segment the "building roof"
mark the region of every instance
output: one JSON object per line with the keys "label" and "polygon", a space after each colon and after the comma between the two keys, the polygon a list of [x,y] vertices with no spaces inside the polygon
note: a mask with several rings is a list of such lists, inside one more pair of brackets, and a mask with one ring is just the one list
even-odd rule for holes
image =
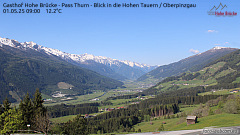
{"label": "building roof", "polygon": [[187,119],[191,119],[195,120],[196,118],[196,116],[187,116],[186,120]]}

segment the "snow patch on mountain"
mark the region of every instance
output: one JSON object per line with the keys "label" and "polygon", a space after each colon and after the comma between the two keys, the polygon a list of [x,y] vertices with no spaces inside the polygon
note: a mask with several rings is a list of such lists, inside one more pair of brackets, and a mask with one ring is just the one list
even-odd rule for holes
{"label": "snow patch on mountain", "polygon": [[216,50],[229,48],[231,47],[223,47],[217,46],[211,49]]}
{"label": "snow patch on mountain", "polygon": [[45,47],[41,45],[39,45],[31,41],[32,42],[28,42],[20,43],[18,41],[10,39],[0,37],[0,42],[1,46],[3,45],[7,45],[11,47],[22,49],[32,49],[38,51],[43,51],[49,55],[54,55],[59,57],[65,60],[72,60],[79,63],[87,62],[89,60],[95,61],[95,62],[110,66],[110,67],[113,65],[120,66],[121,64],[125,64],[131,67],[136,68],[147,68],[158,67],[156,66],[151,66],[146,64],[142,64],[125,60],[119,60],[106,57],[102,56],[95,56],[91,54],[87,54],[87,53],[80,55],[63,52],[59,50]]}

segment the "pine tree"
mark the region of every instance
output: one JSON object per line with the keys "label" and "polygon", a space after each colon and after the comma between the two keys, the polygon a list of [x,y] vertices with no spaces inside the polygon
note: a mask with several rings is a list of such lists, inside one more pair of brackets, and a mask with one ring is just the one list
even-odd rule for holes
{"label": "pine tree", "polygon": [[35,115],[42,113],[45,113],[46,111],[45,107],[43,106],[43,102],[44,102],[42,98],[41,93],[40,94],[39,89],[36,89],[36,91],[34,95],[33,102],[33,106],[35,113]]}
{"label": "pine tree", "polygon": [[35,92],[33,101],[35,109],[36,108],[42,108],[43,106],[42,102],[43,104],[43,102],[41,94],[39,91],[39,89],[36,89],[36,92]]}
{"label": "pine tree", "polygon": [[0,105],[0,116],[3,112],[3,108],[1,104]]}
{"label": "pine tree", "polygon": [[4,110],[4,111],[8,111],[10,108],[11,103],[9,101],[7,97],[6,98],[3,102]]}
{"label": "pine tree", "polygon": [[47,109],[44,107],[43,102],[44,102],[42,98],[41,93],[40,94],[39,89],[36,89],[36,91],[34,95],[33,102],[33,110],[34,108],[33,113],[34,115],[33,116],[34,124],[33,122],[33,127],[38,130],[40,130],[46,134],[47,134],[50,125],[49,124],[49,118],[47,114]]}
{"label": "pine tree", "polygon": [[24,127],[26,130],[27,126],[26,125],[28,124],[33,125],[31,124],[35,122],[33,120],[34,116],[33,105],[29,95],[29,93],[27,93],[27,94],[23,100],[24,101],[21,101],[19,105],[19,109],[21,110],[23,114],[23,118],[24,124],[25,125]]}

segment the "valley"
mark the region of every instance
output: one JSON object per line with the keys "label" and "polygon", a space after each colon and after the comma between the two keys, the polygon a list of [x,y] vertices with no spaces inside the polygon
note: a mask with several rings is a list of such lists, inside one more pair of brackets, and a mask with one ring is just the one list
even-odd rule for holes
{"label": "valley", "polygon": [[[163,131],[189,130],[196,129],[201,129],[205,127],[214,127],[212,126],[218,127],[239,126],[239,114],[231,113],[226,113],[224,109],[226,108],[225,103],[220,106],[223,106],[219,108],[220,104],[215,104],[215,100],[211,101],[211,100],[205,104],[180,105],[180,110],[178,113],[169,115],[159,116],[153,116],[149,115],[149,118],[146,117],[142,118],[142,122],[139,123],[135,125],[131,128],[131,130],[124,129],[117,132],[113,132],[113,134],[129,134],[143,132],[161,132],[160,126],[161,128],[162,123],[166,123],[162,125],[164,127]],[[120,106],[126,108],[127,106],[131,106],[131,102],[132,102],[138,99],[139,98],[133,98],[129,99],[123,99],[107,100],[112,103],[112,105],[100,106],[99,107],[99,112],[90,114],[89,115],[93,116],[100,115],[103,113],[109,113],[109,111],[105,111],[105,108],[115,108],[115,109]],[[200,108],[208,110],[203,111],[201,115],[199,116],[197,125],[195,124],[187,126],[186,121],[186,116],[191,115],[199,115],[198,111],[199,111]],[[59,123],[66,122],[69,120],[75,120],[73,119],[77,117],[77,115],[68,115],[70,116],[66,116],[50,119],[55,123]],[[214,94],[219,95],[229,95],[232,90],[221,90],[214,92]],[[212,92],[203,92],[205,93],[201,93],[198,95],[212,95]],[[240,92],[236,93],[233,94],[240,96]],[[138,100],[139,103],[144,100]],[[211,103],[213,101],[214,105]],[[148,97],[151,98],[155,98],[153,97]],[[222,100],[225,102],[227,101]],[[110,110],[113,111],[115,110]]]}
{"label": "valley", "polygon": [[[56,134],[74,134],[80,132],[83,134],[105,134],[103,133],[126,134],[140,132],[153,132],[194,129],[212,126],[224,127],[231,126],[239,126],[240,106],[240,70],[239,66],[240,60],[240,50],[235,48],[217,47],[211,49],[207,51],[164,66],[151,66],[134,62],[118,60],[101,56],[96,56],[88,54],[76,55],[63,52],[59,50],[45,47],[32,42],[19,43],[18,41],[4,38],[0,38],[0,53],[1,57],[0,82],[1,86],[0,97],[2,104],[0,110],[2,117],[6,117],[5,113],[12,110],[20,114],[13,113],[13,115],[20,115],[23,119],[25,123],[29,122],[34,123],[29,117],[31,112],[36,112],[30,115],[38,119],[45,119],[49,128],[47,131],[43,130],[41,132],[50,132]],[[187,125],[186,120],[187,116],[193,116],[198,118],[194,124]],[[15,105],[22,111],[13,110]],[[41,110],[33,110],[33,108],[40,108]],[[0,122],[5,122],[1,118]],[[0,130],[4,131],[0,126]]]}
{"label": "valley", "polygon": [[69,89],[59,89],[52,94],[53,95],[48,95],[44,94],[45,92],[46,91],[42,91],[42,94],[45,101],[44,103],[46,106],[50,106],[58,104],[63,104],[61,103],[68,104],[77,104],[86,103],[97,102],[101,102],[110,97],[114,97],[118,96],[129,95],[135,94],[141,92],[147,88],[153,86],[153,84],[148,84],[147,82],[143,83],[136,82],[132,81],[128,80],[130,81],[125,81],[123,86],[126,88],[120,88],[109,90],[92,90],[87,93],[83,95],[78,95],[74,94],[74,92]]}
{"label": "valley", "polygon": [[50,106],[63,103],[66,104],[75,104],[86,103],[95,102],[99,102],[103,101],[109,97],[111,97],[125,95],[126,95],[134,94],[142,91],[137,90],[111,90],[106,92],[97,91],[90,94],[82,95],[78,96],[74,96],[70,99],[65,98],[67,97],[56,98],[50,97],[43,94],[43,98],[46,99],[52,99],[49,101],[45,101],[45,105]]}
{"label": "valley", "polygon": [[[108,108],[118,108],[114,105],[119,105],[130,108],[133,107],[141,108],[142,112],[143,107],[148,104],[165,103],[164,104],[178,102],[180,109],[178,113],[173,114],[161,115],[154,110],[157,108],[151,107],[149,110],[149,115],[142,115],[141,122],[136,124],[129,129],[125,128],[112,133],[120,134],[142,132],[157,132],[162,130],[165,131],[184,130],[195,129],[214,126],[220,127],[235,126],[239,126],[239,107],[240,101],[239,97],[240,93],[239,83],[239,67],[233,66],[238,64],[240,59],[238,59],[239,55],[239,50],[229,55],[207,65],[201,70],[194,72],[187,72],[175,77],[168,77],[156,85],[138,93],[132,94],[136,96],[116,96],[116,98],[109,98],[104,100],[113,105]],[[195,114],[199,118],[197,123],[189,126],[186,125],[186,116]],[[156,97],[147,97],[146,100],[137,100],[140,93],[146,94],[152,93],[154,96],[157,90],[158,96]],[[51,119],[55,122],[67,121],[67,119],[74,119],[76,116],[67,116]],[[186,93],[195,97],[186,98],[186,100],[181,99],[181,95],[186,95]],[[100,113],[92,113],[93,116],[104,115]],[[99,109],[103,110],[107,107],[99,105]],[[224,77],[231,75],[231,79],[229,80]],[[129,104],[129,100],[135,103],[133,104]],[[221,83],[223,78],[226,83]],[[204,99],[206,95],[209,98]],[[152,92],[154,89],[155,93]],[[171,93],[175,92],[175,94]]]}

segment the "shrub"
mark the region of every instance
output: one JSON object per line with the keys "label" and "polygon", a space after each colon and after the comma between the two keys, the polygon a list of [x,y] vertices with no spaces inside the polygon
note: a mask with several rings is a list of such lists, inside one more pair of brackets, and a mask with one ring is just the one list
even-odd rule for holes
{"label": "shrub", "polygon": [[226,113],[228,113],[237,114],[238,112],[238,106],[236,101],[232,99],[230,100],[228,100],[224,106],[224,108],[223,108]]}

